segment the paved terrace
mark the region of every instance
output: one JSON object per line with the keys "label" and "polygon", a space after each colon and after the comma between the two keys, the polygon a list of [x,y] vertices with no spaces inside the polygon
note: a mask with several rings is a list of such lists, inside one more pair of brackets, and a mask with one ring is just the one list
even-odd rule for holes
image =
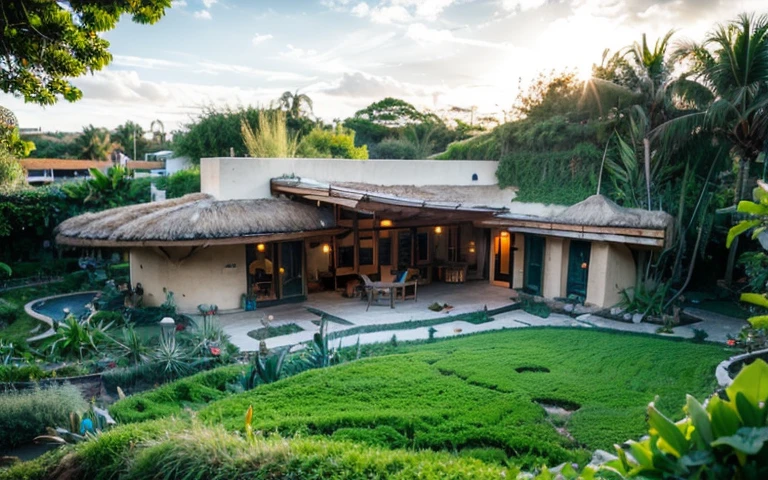
{"label": "paved terrace", "polygon": [[[616,321],[593,315],[582,315],[576,318],[554,313],[545,319],[517,310],[495,315],[492,321],[477,325],[451,318],[464,313],[476,312],[486,307],[491,310],[514,305],[509,289],[490,285],[484,282],[472,282],[465,284],[451,284],[437,283],[419,288],[418,302],[409,297],[406,301],[395,301],[395,309],[390,309],[389,298],[383,297],[366,312],[367,301],[357,298],[346,298],[335,292],[312,293],[305,302],[264,308],[253,311],[219,315],[220,323],[235,345],[244,351],[258,351],[259,341],[248,336],[248,332],[262,327],[261,319],[271,315],[273,319],[270,324],[274,327],[294,323],[304,331],[266,339],[267,348],[291,346],[310,341],[317,330],[321,312],[340,319],[344,322],[329,322],[328,330],[340,336],[343,346],[353,345],[359,340],[363,344],[389,341],[394,334],[401,341],[427,339],[429,327],[407,328],[368,333],[344,335],[344,331],[362,326],[395,324],[403,322],[445,318],[445,323],[434,325],[436,338],[441,338],[484,331],[537,326],[600,328],[654,334],[659,325],[645,323],[635,324]],[[695,328],[707,331],[710,341],[725,342],[729,333],[735,335],[747,322],[691,309],[688,313],[703,321],[692,325],[676,327],[674,336],[691,338]],[[449,312],[434,312],[426,308],[435,302],[454,306]]]}

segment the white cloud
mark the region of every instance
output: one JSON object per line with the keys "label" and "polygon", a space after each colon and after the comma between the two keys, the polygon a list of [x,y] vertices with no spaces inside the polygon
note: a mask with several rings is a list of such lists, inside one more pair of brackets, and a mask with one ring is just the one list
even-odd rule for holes
{"label": "white cloud", "polygon": [[405,35],[409,38],[423,44],[452,43],[494,49],[513,49],[511,45],[504,43],[496,43],[484,40],[455,37],[451,31],[444,29],[432,29],[421,23],[416,23],[409,25]]}
{"label": "white cloud", "polygon": [[541,7],[547,3],[547,0],[501,0],[501,6],[504,10],[509,11],[523,11],[534,10]]}
{"label": "white cloud", "polygon": [[269,34],[258,34],[258,33],[253,36],[252,41],[252,45],[257,46],[273,38],[273,35]]}
{"label": "white cloud", "polygon": [[345,73],[338,80],[309,87],[306,91],[319,91],[328,95],[361,98],[378,99],[389,96],[398,97],[428,96],[432,95],[434,88],[400,82],[389,76],[379,76],[371,75],[360,72],[351,74]]}
{"label": "white cloud", "polygon": [[202,0],[202,2],[204,6],[206,9],[210,9],[211,7],[212,6],[217,3],[218,0]]}
{"label": "white cloud", "polygon": [[202,10],[194,12],[194,17],[198,19],[206,20],[210,20],[213,18],[208,10]]}
{"label": "white cloud", "polygon": [[361,18],[367,16],[370,12],[370,8],[368,4],[364,2],[359,2],[356,6],[352,8],[351,13],[356,16]]}
{"label": "white cloud", "polygon": [[373,22],[381,24],[402,23],[408,23],[412,21],[412,17],[406,8],[398,5],[394,5],[392,6],[378,7],[370,11],[370,18]]}
{"label": "white cloud", "polygon": [[419,18],[431,21],[435,21],[444,10],[455,2],[455,0],[391,0],[393,5],[398,5],[410,8],[415,8],[414,15]]}
{"label": "white cloud", "polygon": [[161,59],[144,57],[121,55],[114,55],[112,64],[123,67],[154,69],[169,69],[185,67],[185,64],[178,62]]}
{"label": "white cloud", "polygon": [[310,81],[315,79],[316,77],[285,71],[257,69],[248,66],[213,62],[200,62],[199,65],[205,72],[211,74],[226,73],[243,75],[265,79],[267,81]]}
{"label": "white cloud", "polygon": [[172,5],[170,6],[177,8],[182,8],[187,6],[189,4],[184,0],[173,0]]}

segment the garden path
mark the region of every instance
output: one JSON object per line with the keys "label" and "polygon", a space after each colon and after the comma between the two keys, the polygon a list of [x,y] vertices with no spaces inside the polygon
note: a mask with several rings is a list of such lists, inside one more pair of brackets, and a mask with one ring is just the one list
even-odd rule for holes
{"label": "garden path", "polygon": [[[492,310],[514,305],[510,290],[480,282],[473,282],[465,284],[435,284],[419,289],[418,302],[411,299],[396,302],[396,309],[389,309],[389,300],[383,299],[381,304],[365,311],[366,303],[358,299],[343,298],[334,292],[324,292],[310,295],[306,302],[269,307],[254,311],[223,314],[219,316],[221,324],[233,343],[243,351],[256,351],[260,341],[248,336],[248,332],[261,327],[261,318],[272,315],[273,319],[269,324],[274,327],[292,323],[303,329],[299,332],[266,339],[268,349],[292,346],[312,340],[322,312],[336,318],[340,322],[329,322],[327,330],[340,336],[333,345],[354,345],[359,340],[363,344],[391,341],[394,334],[398,341],[428,339],[430,325],[402,325],[402,322],[431,320],[435,339],[486,331],[537,326],[599,328],[651,334],[656,334],[657,325],[646,323],[637,324],[621,322],[587,314],[574,318],[567,315],[553,313],[546,319],[535,316],[521,310],[510,311],[494,315],[492,321],[476,324],[459,319],[451,320],[456,316],[481,310],[485,307]],[[694,328],[708,332],[708,341],[725,342],[728,334],[735,335],[746,322],[696,309],[686,309],[686,313],[702,320],[696,324],[676,327],[670,336],[692,338]],[[454,307],[448,312],[433,312],[426,307],[434,303],[447,303]],[[362,328],[387,330],[357,333]],[[344,331],[350,331],[350,335],[344,336]]]}

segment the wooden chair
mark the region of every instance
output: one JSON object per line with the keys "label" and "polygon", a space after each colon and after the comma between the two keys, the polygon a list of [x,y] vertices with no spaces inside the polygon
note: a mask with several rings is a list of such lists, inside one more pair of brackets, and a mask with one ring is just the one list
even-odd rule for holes
{"label": "wooden chair", "polygon": [[365,290],[367,299],[367,305],[366,312],[370,307],[375,296],[378,303],[378,297],[385,292],[389,294],[390,300],[390,308],[394,308],[394,297],[396,294],[396,289],[400,284],[389,282],[373,282],[366,274],[359,274],[359,276],[363,282],[363,286]]}

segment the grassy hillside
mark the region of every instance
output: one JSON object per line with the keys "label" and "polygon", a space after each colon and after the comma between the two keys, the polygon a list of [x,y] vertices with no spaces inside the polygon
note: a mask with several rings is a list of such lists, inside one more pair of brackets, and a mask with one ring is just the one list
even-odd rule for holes
{"label": "grassy hillside", "polygon": [[[498,478],[506,461],[526,468],[572,460],[584,463],[594,448],[611,449],[613,444],[645,433],[645,406],[658,394],[661,398],[657,405],[671,417],[681,417],[686,392],[703,399],[714,389],[714,367],[728,355],[720,346],[638,335],[579,329],[528,329],[483,334],[425,344],[380,347],[390,355],[365,359],[326,369],[313,370],[239,394],[228,394],[224,386],[238,372],[235,367],[209,372],[119,402],[111,409],[123,422],[140,421],[119,427],[98,440],[79,446],[65,460],[46,458],[23,467],[38,472],[28,478],[52,478],[52,468],[75,467],[79,478],[101,478],[120,471],[142,472],[150,464],[179,467],[169,478],[187,471],[186,461],[202,472],[230,472],[230,478],[243,478],[257,469],[262,478],[385,478],[390,470],[393,478],[414,478],[418,469],[434,470],[423,478],[444,478],[445,471],[456,471],[454,478]],[[253,449],[243,441],[245,411],[253,405],[253,429],[265,435]],[[558,405],[574,411],[570,414],[548,414],[540,404]],[[333,471],[347,472],[328,477],[316,473]],[[187,408],[198,409],[194,414],[181,414]],[[315,477],[305,475],[310,464]],[[413,452],[433,449],[439,453]],[[177,417],[169,427],[170,415]]]}

